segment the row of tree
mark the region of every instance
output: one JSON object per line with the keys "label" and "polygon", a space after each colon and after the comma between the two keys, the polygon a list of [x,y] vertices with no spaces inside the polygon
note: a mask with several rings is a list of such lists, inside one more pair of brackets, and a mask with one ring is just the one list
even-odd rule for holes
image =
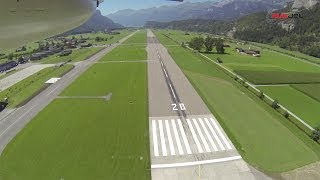
{"label": "row of tree", "polygon": [[190,42],[189,43],[189,47],[195,50],[200,51],[204,48],[205,48],[205,52],[210,52],[214,49],[212,48],[215,47],[218,54],[224,54],[225,50],[224,47],[224,43],[223,39],[219,38],[214,38],[210,36],[207,36],[204,40],[204,38],[200,36],[201,37],[196,37],[192,38]]}

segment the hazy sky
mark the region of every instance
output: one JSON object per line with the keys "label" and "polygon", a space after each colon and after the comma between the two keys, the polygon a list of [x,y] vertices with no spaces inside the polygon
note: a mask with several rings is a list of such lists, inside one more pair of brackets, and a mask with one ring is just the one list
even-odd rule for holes
{"label": "hazy sky", "polygon": [[[104,16],[105,15],[115,12],[119,10],[126,9],[141,9],[158,6],[165,5],[174,5],[179,4],[179,2],[175,2],[164,0],[104,0],[104,1],[100,6],[99,8]],[[209,0],[185,0],[185,2],[200,2],[207,1]]]}

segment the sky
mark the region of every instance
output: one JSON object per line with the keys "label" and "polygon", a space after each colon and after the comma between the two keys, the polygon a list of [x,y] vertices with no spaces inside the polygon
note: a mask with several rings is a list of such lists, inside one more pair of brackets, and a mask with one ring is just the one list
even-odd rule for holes
{"label": "sky", "polygon": [[[176,5],[182,2],[176,2],[164,0],[104,0],[104,1],[100,6],[99,8],[103,15],[105,15],[116,12],[117,11],[125,9],[143,9],[157,6],[156,7],[164,5]],[[207,1],[209,0],[186,0],[183,2],[200,2]]]}

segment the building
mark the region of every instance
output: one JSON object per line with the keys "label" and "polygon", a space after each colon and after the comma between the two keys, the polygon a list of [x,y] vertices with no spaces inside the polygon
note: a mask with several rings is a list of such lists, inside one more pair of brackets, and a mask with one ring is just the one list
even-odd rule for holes
{"label": "building", "polygon": [[84,44],[80,45],[81,48],[90,47],[93,45],[90,43],[86,44]]}
{"label": "building", "polygon": [[256,50],[245,50],[241,48],[238,48],[237,46],[236,51],[242,54],[251,55],[255,57],[260,57],[261,55],[260,51]]}

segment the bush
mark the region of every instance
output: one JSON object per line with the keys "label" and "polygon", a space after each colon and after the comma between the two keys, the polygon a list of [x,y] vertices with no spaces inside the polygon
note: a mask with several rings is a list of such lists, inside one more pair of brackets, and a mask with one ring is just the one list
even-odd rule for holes
{"label": "bush", "polygon": [[266,96],[264,94],[261,90],[259,93],[259,98],[262,99]]}
{"label": "bush", "polygon": [[274,101],[271,106],[273,107],[271,108],[278,109],[280,107],[279,104],[278,100],[274,100]]}
{"label": "bush", "polygon": [[320,139],[320,132],[319,128],[316,128],[312,133],[311,138],[315,141],[319,141]]}
{"label": "bush", "polygon": [[286,118],[290,118],[288,117],[290,116],[288,112],[286,111],[284,114],[285,119]]}

